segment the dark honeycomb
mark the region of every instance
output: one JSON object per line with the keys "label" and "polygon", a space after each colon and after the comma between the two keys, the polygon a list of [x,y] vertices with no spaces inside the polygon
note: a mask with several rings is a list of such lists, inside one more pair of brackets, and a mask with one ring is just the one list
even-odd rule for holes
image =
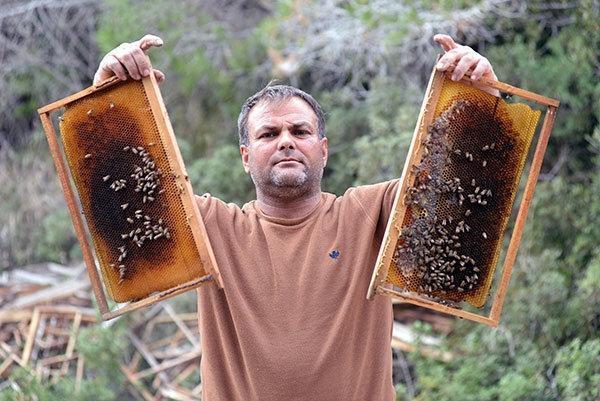
{"label": "dark honeycomb", "polygon": [[406,211],[386,282],[402,289],[420,294],[446,305],[458,307],[463,300],[479,308],[485,304],[501,249],[502,239],[513,205],[528,151],[540,114],[524,104],[510,105],[501,99],[463,84],[446,79],[431,123],[418,150],[422,155],[411,169],[412,183],[402,195]]}
{"label": "dark honeycomb", "polygon": [[142,82],[128,81],[97,92],[67,105],[59,124],[66,157],[76,186],[107,290],[112,299],[119,302],[141,299],[154,292],[165,290],[206,275],[188,221],[181,195],[182,191],[170,166],[173,161],[168,159],[165,147],[175,145],[162,143]]}

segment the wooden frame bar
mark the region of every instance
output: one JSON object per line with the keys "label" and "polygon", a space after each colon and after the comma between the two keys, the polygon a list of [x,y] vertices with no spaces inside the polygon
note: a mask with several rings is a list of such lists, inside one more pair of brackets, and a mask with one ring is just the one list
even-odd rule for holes
{"label": "wooden frame bar", "polygon": [[[377,294],[392,296],[403,302],[409,303],[495,327],[499,324],[500,316],[506,295],[522,234],[550,135],[552,130],[559,104],[558,100],[542,96],[501,82],[488,79],[480,79],[478,84],[532,101],[546,107],[543,123],[538,138],[536,147],[527,176],[524,193],[519,205],[517,216],[503,264],[501,277],[488,316],[446,306],[412,293],[403,293],[385,283],[396,245],[401,233],[401,226],[406,210],[402,203],[404,195],[414,179],[409,170],[421,156],[421,141],[426,133],[428,125],[432,122],[434,111],[439,98],[443,80],[450,75],[433,69],[415,129],[391,213],[367,294],[367,299],[371,299]],[[473,85],[467,74],[460,82]]]}
{"label": "wooden frame bar", "polygon": [[[175,287],[156,293],[137,301],[133,301],[111,310],[108,304],[104,287],[96,263],[93,248],[90,243],[86,224],[78,208],[77,196],[72,184],[70,172],[66,164],[63,151],[58,141],[58,137],[51,118],[51,113],[56,111],[70,103],[115,85],[121,82],[116,76],[105,81],[42,107],[38,110],[69,211],[82,251],[84,261],[96,300],[103,320],[108,320],[129,312],[155,303],[180,294],[198,287],[213,280],[221,289],[221,279],[215,257],[198,207],[195,201],[193,191],[179,149],[176,145],[171,148],[165,147],[169,164],[177,178],[177,182],[182,190],[182,196],[189,198],[189,205],[183,202],[188,219],[188,223],[193,233],[194,241],[207,272],[205,276],[183,283]],[[165,137],[170,143],[176,144],[175,136],[161,95],[154,74],[142,79],[143,86],[160,135]]]}

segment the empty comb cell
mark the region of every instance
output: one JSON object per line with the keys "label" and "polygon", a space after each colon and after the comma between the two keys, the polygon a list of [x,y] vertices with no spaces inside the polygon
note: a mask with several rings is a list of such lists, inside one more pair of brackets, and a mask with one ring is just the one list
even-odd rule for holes
{"label": "empty comb cell", "polygon": [[[98,87],[92,87],[41,109],[40,113],[84,255],[93,286],[97,288],[99,280],[94,279],[96,259],[108,295],[115,302],[130,302],[141,307],[218,277],[213,254],[194,197],[156,82],[153,77],[138,81],[132,80],[121,82],[114,79]],[[59,109],[64,111],[58,120],[62,149],[56,137],[50,113]],[[104,310],[102,315],[108,318],[116,316],[119,312]],[[97,297],[103,298],[102,289],[94,288]]]}
{"label": "empty comb cell", "polygon": [[521,233],[543,156],[558,102],[499,82],[486,82],[492,87],[519,95],[529,100],[538,101],[548,108],[521,205],[505,261],[496,297],[489,318],[463,309],[466,304],[479,309],[486,306],[501,254],[504,235],[508,225],[529,151],[542,111],[523,103],[511,104],[469,84],[450,80],[443,73],[434,71],[426,94],[383,243],[371,282],[368,297],[383,293],[409,302],[491,325],[497,324]]}

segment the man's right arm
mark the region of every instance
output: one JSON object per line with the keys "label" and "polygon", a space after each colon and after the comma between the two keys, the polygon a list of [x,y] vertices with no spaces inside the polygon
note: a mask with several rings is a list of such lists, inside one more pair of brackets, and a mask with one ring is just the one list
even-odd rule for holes
{"label": "man's right arm", "polygon": [[152,47],[160,47],[164,43],[160,37],[153,35],[146,35],[139,40],[129,43],[123,43],[106,54],[101,61],[97,70],[94,76],[93,84],[96,85],[103,81],[116,75],[120,80],[126,80],[130,78],[137,80],[150,75],[150,69],[159,83],[164,81],[165,77],[164,73],[157,69],[152,68],[146,52]]}

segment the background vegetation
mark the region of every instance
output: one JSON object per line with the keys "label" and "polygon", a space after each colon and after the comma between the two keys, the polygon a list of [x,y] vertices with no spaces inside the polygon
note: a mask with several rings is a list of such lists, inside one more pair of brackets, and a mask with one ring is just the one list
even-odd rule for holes
{"label": "background vegetation", "polygon": [[[152,62],[168,75],[162,90],[195,191],[240,204],[254,197],[252,183],[242,170],[238,155],[235,123],[242,101],[275,77],[312,93],[326,109],[331,158],[324,179],[324,190],[340,194],[349,186],[375,182],[400,176],[428,76],[438,50],[431,40],[434,33],[445,32],[489,57],[502,81],[560,99],[561,105],[521,245],[500,327],[496,330],[470,323],[458,323],[455,332],[445,340],[445,346],[457,356],[451,362],[441,362],[411,354],[413,381],[398,384],[398,400],[600,400],[600,154],[600,6],[598,0],[560,1],[441,0],[437,1],[348,0],[344,1],[172,1],[105,0],[60,2],[9,1],[5,11],[0,11],[0,270],[46,260],[69,264],[81,258],[35,108],[89,85],[102,54],[125,41],[132,41],[147,33],[159,34],[166,42],[162,49],[151,51]],[[63,384],[55,388],[38,389],[61,399],[85,399]],[[108,392],[101,399],[116,399],[118,390],[97,384]],[[103,369],[97,378],[111,383],[110,369]]]}

